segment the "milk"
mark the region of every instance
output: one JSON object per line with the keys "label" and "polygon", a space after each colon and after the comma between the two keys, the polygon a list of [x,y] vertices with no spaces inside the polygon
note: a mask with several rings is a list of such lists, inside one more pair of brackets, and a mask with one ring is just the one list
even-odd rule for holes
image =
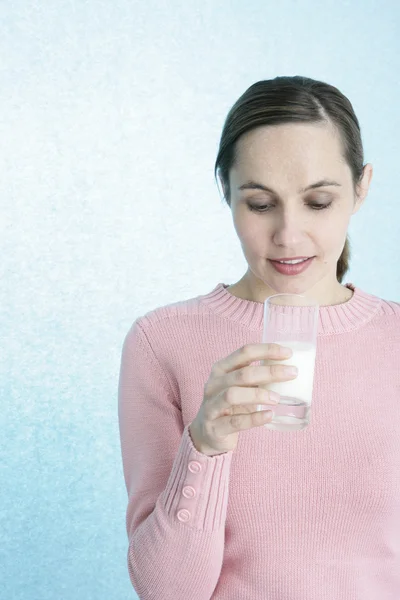
{"label": "milk", "polygon": [[[282,396],[278,405],[268,405],[268,409],[274,410],[274,415],[272,421],[265,424],[265,428],[286,431],[302,429],[308,425],[310,416],[310,408],[312,399],[316,348],[315,344],[298,341],[280,341],[279,344],[292,349],[293,354],[290,358],[275,360],[267,359],[261,362],[261,364],[267,366],[275,364],[284,364],[296,366],[298,369],[298,374],[296,378],[289,381],[273,382],[259,386],[265,389],[277,392]],[[265,404],[262,408],[266,408]]]}

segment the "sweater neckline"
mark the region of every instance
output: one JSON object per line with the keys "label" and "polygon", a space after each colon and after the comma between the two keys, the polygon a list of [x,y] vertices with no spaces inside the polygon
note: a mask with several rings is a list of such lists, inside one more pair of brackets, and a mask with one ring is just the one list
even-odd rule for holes
{"label": "sweater neckline", "polygon": [[[352,283],[346,283],[345,286],[353,291],[353,296],[343,304],[319,306],[319,314],[318,335],[328,335],[349,332],[359,328],[371,320],[379,310],[382,300],[378,297],[361,290]],[[207,306],[210,311],[252,330],[263,330],[264,303],[249,300],[236,297],[227,290],[228,284],[220,282],[210,293],[200,296],[200,301]]]}

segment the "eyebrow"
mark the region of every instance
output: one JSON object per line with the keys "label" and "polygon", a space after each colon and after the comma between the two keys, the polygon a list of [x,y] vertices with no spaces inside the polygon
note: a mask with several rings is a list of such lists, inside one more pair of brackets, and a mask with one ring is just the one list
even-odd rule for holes
{"label": "eyebrow", "polygon": [[[341,187],[341,184],[335,181],[327,179],[323,179],[316,182],[304,188],[300,188],[297,193],[302,194],[309,190],[321,187],[332,186],[337,186]],[[238,187],[238,190],[251,189],[259,189],[276,194],[274,190],[266,186],[251,180]]]}

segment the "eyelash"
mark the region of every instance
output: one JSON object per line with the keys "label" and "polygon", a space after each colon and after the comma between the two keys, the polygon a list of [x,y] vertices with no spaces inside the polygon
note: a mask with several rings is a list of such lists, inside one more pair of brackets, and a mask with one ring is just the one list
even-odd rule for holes
{"label": "eyelash", "polygon": [[[259,212],[263,213],[265,212],[269,212],[269,207],[272,205],[263,205],[259,206],[250,204],[248,204],[249,208],[254,212]],[[313,204],[315,205],[310,204],[309,206],[310,206],[315,210],[323,210],[328,208],[332,205],[332,201],[327,204]],[[261,209],[266,209],[264,210]]]}

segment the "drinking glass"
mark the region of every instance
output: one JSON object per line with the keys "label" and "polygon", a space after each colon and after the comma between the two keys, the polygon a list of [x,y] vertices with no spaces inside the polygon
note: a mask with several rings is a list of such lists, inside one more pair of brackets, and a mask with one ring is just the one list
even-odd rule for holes
{"label": "drinking glass", "polygon": [[[284,364],[297,366],[298,374],[296,378],[289,381],[275,382],[259,386],[265,389],[278,392],[281,396],[280,401],[276,406],[268,406],[274,413],[272,420],[264,425],[266,428],[279,431],[294,431],[304,429],[310,422],[317,340],[317,336],[319,313],[319,304],[303,295],[283,293],[274,295],[267,298],[264,303],[264,312],[263,343],[277,343],[292,349],[293,355],[287,359],[272,360],[268,359],[259,362],[263,365]],[[256,410],[264,408],[259,405]]]}

